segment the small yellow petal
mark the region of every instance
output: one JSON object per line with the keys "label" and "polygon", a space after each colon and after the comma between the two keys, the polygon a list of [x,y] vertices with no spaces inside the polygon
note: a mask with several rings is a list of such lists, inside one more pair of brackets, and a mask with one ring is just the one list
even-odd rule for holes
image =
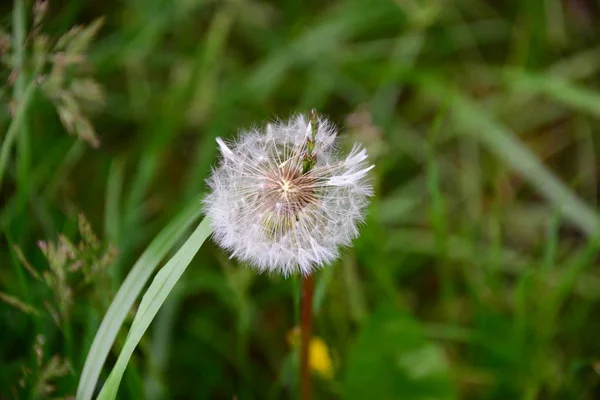
{"label": "small yellow petal", "polygon": [[[324,341],[320,337],[312,336],[309,346],[309,361],[310,369],[325,378],[332,379],[334,374],[333,365],[328,348]],[[293,347],[299,346],[300,336],[300,331],[299,327],[295,327],[287,333],[286,338],[289,344]]]}
{"label": "small yellow petal", "polygon": [[309,357],[311,369],[319,374],[324,377],[329,379],[333,378],[333,368],[331,359],[329,353],[329,351],[324,341],[317,337],[313,337],[311,340],[309,349],[310,353],[310,357]]}

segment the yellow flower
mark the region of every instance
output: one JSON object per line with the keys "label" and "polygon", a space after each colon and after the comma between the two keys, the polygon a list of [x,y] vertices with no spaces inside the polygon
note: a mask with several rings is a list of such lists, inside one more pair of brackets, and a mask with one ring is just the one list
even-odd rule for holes
{"label": "yellow flower", "polygon": [[[309,343],[309,365],[311,370],[324,378],[332,379],[334,374],[333,365],[328,348],[324,341],[319,337],[313,336]],[[299,327],[296,327],[289,332],[288,331],[287,340],[293,347],[299,346],[300,332]]]}

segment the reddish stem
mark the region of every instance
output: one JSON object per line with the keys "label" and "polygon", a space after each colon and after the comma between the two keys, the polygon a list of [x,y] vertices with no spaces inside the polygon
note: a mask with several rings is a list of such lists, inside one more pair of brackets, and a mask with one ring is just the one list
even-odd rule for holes
{"label": "reddish stem", "polygon": [[300,400],[312,400],[312,386],[311,373],[309,363],[309,346],[311,337],[312,325],[312,308],[314,287],[313,286],[313,277],[311,275],[302,277],[301,298],[300,345]]}

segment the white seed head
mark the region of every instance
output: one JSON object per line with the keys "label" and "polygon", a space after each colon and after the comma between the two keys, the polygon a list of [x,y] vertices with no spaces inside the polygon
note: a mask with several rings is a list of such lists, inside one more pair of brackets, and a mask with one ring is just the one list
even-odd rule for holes
{"label": "white seed head", "polygon": [[[214,230],[214,238],[219,245],[231,252],[232,256],[256,266],[260,271],[279,272],[286,276],[296,271],[306,275],[336,259],[341,246],[349,246],[358,233],[358,225],[362,222],[372,189],[367,172],[374,167],[368,164],[366,151],[357,144],[345,158],[340,155],[334,145],[336,134],[334,126],[326,120],[319,118],[313,141],[311,122],[301,114],[285,122],[267,125],[265,132],[254,130],[242,132],[235,142],[227,144],[218,137],[217,142],[223,159],[207,181],[212,191],[204,200],[205,210]],[[306,160],[311,159],[310,167],[306,169]]]}

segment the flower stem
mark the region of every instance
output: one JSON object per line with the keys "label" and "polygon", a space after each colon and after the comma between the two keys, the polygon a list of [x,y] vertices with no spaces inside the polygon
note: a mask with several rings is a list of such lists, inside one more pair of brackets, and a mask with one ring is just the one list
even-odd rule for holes
{"label": "flower stem", "polygon": [[[18,214],[24,210],[29,199],[31,154],[30,131],[30,121],[26,114],[28,114],[28,107],[25,106],[25,98],[29,79],[30,81],[35,82],[35,76],[29,75],[30,71],[26,68],[28,55],[26,47],[28,24],[29,9],[27,0],[14,0],[13,16],[13,39],[14,51],[13,55],[15,63],[14,70],[17,74],[14,84],[13,97],[18,107],[20,106],[24,115],[17,133],[16,142],[16,156],[15,160],[16,172],[16,213]],[[10,141],[7,146],[10,147]]]}
{"label": "flower stem", "polygon": [[27,110],[28,106],[31,101],[37,85],[35,81],[29,83],[22,96],[18,105],[18,108],[5,136],[4,140],[0,146],[0,186],[1,186],[4,174],[7,164],[12,144],[25,123]]}
{"label": "flower stem", "polygon": [[313,279],[312,275],[302,276],[301,301],[300,350],[300,400],[312,400],[312,387],[311,374],[309,364],[309,346],[312,328],[312,308],[314,288]]}
{"label": "flower stem", "polygon": [[[300,346],[300,400],[312,400],[312,388],[311,373],[309,363],[309,346],[311,337],[312,325],[312,308],[314,288],[312,275],[303,275],[301,279],[302,280],[301,287]],[[303,163],[303,173],[306,174],[313,168],[316,162],[316,157],[314,153],[315,140],[318,129],[318,120],[316,111],[314,108],[309,115],[311,132],[311,138],[307,140],[307,151]]]}

